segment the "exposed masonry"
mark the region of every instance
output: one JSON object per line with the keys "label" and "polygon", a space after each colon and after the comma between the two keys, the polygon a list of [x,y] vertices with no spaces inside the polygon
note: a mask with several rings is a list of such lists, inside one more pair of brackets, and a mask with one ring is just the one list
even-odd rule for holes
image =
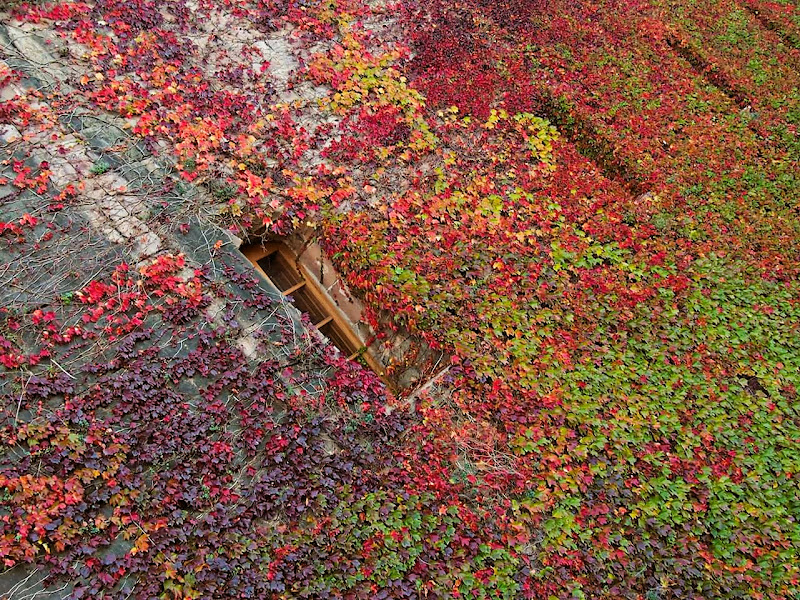
{"label": "exposed masonry", "polygon": [[[327,87],[317,86],[307,81],[295,82],[294,74],[312,53],[324,48],[313,48],[302,53],[291,41],[296,37],[294,28],[290,26],[266,34],[253,26],[250,22],[236,17],[215,7],[204,7],[209,16],[198,19],[204,31],[203,35],[191,38],[201,53],[203,59],[199,62],[207,79],[214,80],[217,70],[233,64],[251,69],[258,74],[264,69],[269,76],[274,96],[270,101],[292,107],[297,124],[313,136],[321,126],[337,126],[341,119],[320,111],[318,101],[327,95]],[[309,169],[321,164],[320,149],[313,148],[306,151],[300,164]],[[196,2],[187,2],[187,8],[193,12],[198,12],[199,8]],[[227,83],[217,82],[221,89],[233,89]]]}
{"label": "exposed masonry", "polygon": [[[34,148],[32,155],[37,162],[47,161],[50,166],[52,182],[59,188],[81,181],[85,184],[85,196],[92,201],[82,210],[92,225],[112,242],[129,244],[133,250],[132,257],[137,261],[154,255],[163,249],[159,236],[141,219],[146,210],[143,200],[126,192],[134,183],[112,171],[93,176],[93,169],[102,159],[102,151],[110,147],[108,134],[99,132],[120,127],[110,115],[79,114],[77,111],[61,124],[58,139],[52,140],[52,131],[44,131],[27,138],[26,142]],[[6,66],[30,66],[44,89],[62,94],[74,91],[66,82],[72,74],[49,50],[43,41],[48,39],[53,46],[53,40],[24,29],[8,26],[0,32],[0,39],[7,57]],[[4,87],[1,97],[4,101],[23,94],[24,89],[16,85]],[[159,170],[154,161],[150,159],[140,162],[151,174]],[[79,125],[90,133],[97,131],[98,135],[94,138],[73,130]],[[50,109],[48,105],[42,105],[39,110]]]}
{"label": "exposed masonry", "polygon": [[[152,157],[126,133],[133,123],[103,112],[77,110],[67,116],[61,115],[53,130],[20,132],[12,126],[3,127],[4,154],[12,153],[20,144],[31,149],[33,165],[48,161],[52,184],[59,188],[72,184],[84,186],[77,212],[107,241],[122,250],[124,259],[137,266],[149,261],[162,252],[181,251],[191,254],[190,244],[183,243],[170,228],[161,225],[153,213],[160,199],[180,206],[181,201],[212,206],[215,200],[201,188],[187,185],[182,198],[165,198],[151,192],[163,186],[171,168],[170,164]],[[70,92],[72,88],[62,83],[71,75],[43,42],[43,38],[29,27],[0,29],[4,60],[0,63],[32,75],[24,84],[7,86],[0,91],[0,98],[4,101],[26,94],[26,86],[42,88],[53,94]],[[260,345],[254,334],[269,324],[244,322],[243,333],[236,342],[248,358],[258,361]],[[302,328],[294,310],[288,303],[282,303],[283,311],[294,318],[297,346],[309,346],[318,342],[313,333]],[[210,247],[218,239],[224,240],[233,248],[228,234],[196,219],[195,231],[204,230],[208,239],[195,240]],[[225,325],[220,314],[225,303],[218,299],[211,304],[209,315],[219,327]],[[48,104],[33,106],[43,111],[52,109]],[[194,271],[190,267],[183,275],[186,280]],[[277,348],[277,352],[291,353],[290,348]],[[272,290],[274,298],[281,298],[277,290]],[[202,262],[194,261],[193,267],[200,267]]]}
{"label": "exposed masonry", "polygon": [[[240,246],[242,240],[211,225],[218,212],[218,201],[202,186],[179,182],[179,190],[165,196],[164,183],[171,180],[175,164],[166,151],[162,157],[155,156],[127,132],[138,123],[136,118],[122,118],[100,110],[75,109],[67,114],[58,114],[52,106],[45,104],[37,108],[52,114],[58,135],[52,140],[53,131],[21,132],[11,125],[0,125],[0,138],[10,151],[24,138],[25,145],[32,148],[32,163],[49,162],[52,183],[60,189],[72,183],[83,186],[79,210],[93,230],[113,246],[122,250],[125,260],[138,267],[164,252],[187,251],[175,226],[181,220],[192,222],[192,232],[207,249],[222,238],[232,251]],[[341,119],[321,111],[317,102],[327,94],[327,88],[306,82],[295,83],[294,73],[318,47],[301,56],[292,43],[294,35],[291,26],[266,35],[243,20],[214,8],[208,19],[198,19],[205,31],[192,37],[192,42],[201,50],[206,77],[212,80],[217,69],[230,65],[233,59],[245,60],[245,66],[259,73],[263,67],[270,76],[277,102],[292,106],[297,123],[314,137],[321,126],[333,127],[325,139],[329,144]],[[26,73],[28,80],[0,89],[0,100],[8,100],[26,93],[26,87],[45,91],[57,102],[76,89],[69,84],[84,75],[76,65],[89,50],[74,42],[66,42],[41,26],[27,23],[19,26],[0,26],[0,64]],[[370,355],[390,374],[386,379],[394,389],[410,392],[433,384],[429,378],[441,373],[448,359],[404,331],[387,331],[385,340],[369,348]],[[373,341],[378,335],[362,317],[362,308],[314,241],[301,236],[289,241],[298,257],[346,317],[363,342]],[[258,360],[260,346],[256,334],[266,323],[245,323],[244,332],[236,342],[249,359]],[[320,343],[319,333],[301,328],[297,313],[288,301],[283,303],[286,311],[294,316],[297,343],[302,346]],[[320,145],[307,150],[300,163],[309,171],[322,162]],[[222,326],[223,302],[216,300],[207,311],[216,324]],[[190,2],[187,8],[197,11],[197,5]],[[389,26],[375,22],[374,28]],[[171,219],[160,218],[167,212]],[[217,82],[224,89],[229,84]]]}

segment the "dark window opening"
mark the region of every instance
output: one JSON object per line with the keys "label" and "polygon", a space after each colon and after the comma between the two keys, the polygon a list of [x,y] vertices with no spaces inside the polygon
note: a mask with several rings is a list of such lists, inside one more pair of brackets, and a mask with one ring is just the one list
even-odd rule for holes
{"label": "dark window opening", "polygon": [[285,293],[304,281],[295,267],[287,261],[283,254],[276,250],[257,261],[258,265],[270,280],[280,291]]}

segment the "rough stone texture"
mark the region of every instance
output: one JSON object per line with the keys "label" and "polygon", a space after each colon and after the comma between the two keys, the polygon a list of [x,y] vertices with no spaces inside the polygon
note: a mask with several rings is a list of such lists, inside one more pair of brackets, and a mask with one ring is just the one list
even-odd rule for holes
{"label": "rough stone texture", "polygon": [[[184,253],[193,268],[208,267],[211,277],[229,293],[245,299],[246,293],[230,288],[221,265],[252,275],[252,267],[238,251],[239,241],[197,214],[185,214],[184,208],[215,204],[204,189],[175,180],[171,159],[155,156],[128,133],[132,122],[103,112],[77,108],[68,114],[58,116],[54,130],[21,132],[11,124],[0,124],[3,147],[0,151],[0,161],[30,154],[26,164],[36,169],[45,160],[49,165],[52,195],[71,184],[82,187],[81,199],[48,217],[47,222],[59,227],[59,234],[30,254],[22,255],[0,249],[0,306],[34,306],[50,297],[68,294],[107,274],[122,260],[137,266],[163,252]],[[25,95],[25,90],[46,85],[55,96],[72,90],[66,83],[75,75],[68,63],[56,56],[60,41],[43,32],[6,25],[0,26],[0,47],[4,64],[23,71],[28,78],[0,90],[3,101]],[[305,328],[296,309],[269,283],[261,280],[261,287],[279,304],[282,320],[272,314],[257,322],[244,321],[238,345],[253,360],[263,359],[264,346],[254,335],[258,331],[284,334],[289,322],[298,346],[307,348],[320,343],[318,335]],[[0,186],[0,220],[12,220],[24,213],[42,216],[44,197],[26,190],[21,193],[11,185]],[[224,323],[216,318],[226,304],[218,299],[212,305],[210,317],[220,326]],[[284,56],[286,64],[280,72],[285,86],[294,65]],[[176,228],[185,217],[189,226],[185,233],[177,234]],[[289,355],[294,349],[275,346],[276,355]],[[4,166],[1,176],[13,179],[15,174]],[[216,240],[227,240],[222,248],[211,251]],[[44,219],[35,231],[45,234]],[[80,49],[72,45],[68,49],[74,56]],[[216,21],[208,21],[212,30]],[[162,190],[171,189],[167,197]]]}
{"label": "rough stone texture", "polygon": [[[217,265],[220,256],[210,250],[218,239],[226,242],[222,249],[242,272],[253,272],[250,264],[236,251],[241,241],[211,224],[216,217],[218,202],[204,186],[179,181],[174,170],[175,158],[164,152],[157,154],[129,133],[137,118],[126,119],[98,110],[76,107],[67,113],[51,112],[58,132],[20,131],[12,125],[0,125],[6,156],[20,143],[29,151],[32,168],[45,160],[49,165],[51,185],[61,190],[70,184],[82,185],[81,199],[49,218],[68,232],[39,247],[34,256],[12,256],[0,270],[3,297],[9,301],[34,301],[35,290],[68,293],[122,260],[138,266],[163,252],[184,252],[194,266],[207,266],[213,275],[224,280]],[[326,87],[295,83],[294,73],[318,48],[300,50],[291,27],[266,33],[221,8],[211,8],[207,18],[197,19],[201,31],[193,32],[192,41],[200,52],[206,77],[213,80],[218,69],[239,65],[268,73],[276,103],[292,106],[298,124],[314,136],[320,126],[338,125],[339,119],[320,110],[318,100],[327,94]],[[26,89],[47,89],[48,98],[61,99],[75,89],[69,83],[79,80],[86,67],[80,60],[88,48],[61,39],[43,24],[10,24],[0,25],[0,59],[8,66],[26,74],[22,82],[0,88],[0,98],[7,100],[25,94]],[[392,368],[397,387],[412,389],[422,384],[432,366],[444,358],[402,332],[397,332],[377,350],[381,361]],[[41,198],[16,194],[12,186],[0,186],[0,216],[41,210]],[[303,345],[319,344],[317,332],[301,331],[298,312],[284,301],[286,315],[291,315]],[[320,163],[323,144],[308,149],[299,163],[310,170]],[[334,275],[334,301],[351,296],[338,277]],[[245,335],[240,344],[249,356],[255,352],[256,342]],[[366,323],[353,323],[365,340],[375,334]],[[379,20],[369,25],[376,30],[392,26]],[[199,11],[197,3],[186,2],[189,11]],[[214,83],[223,89],[232,85],[218,80]],[[184,223],[190,225],[187,232],[177,233]],[[46,112],[51,108],[43,102],[39,107]],[[30,105],[35,106],[43,99],[33,98]],[[19,274],[24,273],[25,285],[21,285]],[[65,257],[58,261],[47,260],[54,256]],[[74,263],[83,269],[66,268]],[[335,139],[335,126],[328,141]]]}
{"label": "rough stone texture", "polygon": [[[261,280],[259,291],[278,303],[272,310],[255,312],[243,308],[253,294],[234,285],[225,272],[252,276],[252,267],[238,251],[239,241],[207,220],[197,206],[213,207],[214,201],[204,189],[177,181],[170,160],[155,156],[127,133],[131,123],[100,111],[77,110],[56,120],[54,127],[45,132],[32,127],[24,132],[10,124],[0,124],[0,161],[21,160],[36,173],[43,162],[48,164],[51,182],[45,194],[0,184],[0,222],[15,222],[25,213],[39,220],[27,237],[41,239],[33,252],[0,243],[0,306],[23,312],[49,307],[54,300],[67,298],[93,280],[106,278],[122,261],[138,267],[161,253],[185,254],[189,268],[182,275],[189,278],[195,270],[205,268],[217,291],[206,313],[210,326],[225,328],[232,318],[238,322],[234,343],[254,366],[269,358],[290,364],[298,354],[317,352],[322,342],[318,333],[305,327],[298,311],[269,283]],[[0,89],[3,102],[22,96],[27,90],[46,87],[55,97],[68,90],[69,70],[52,54],[42,35],[11,27],[0,27],[0,54],[6,66],[26,72],[23,82]],[[68,598],[72,585],[42,586],[46,570],[19,566],[0,575],[0,597],[21,600]],[[69,185],[82,186],[77,199],[50,213],[47,207],[52,198]],[[310,373],[296,393],[319,393],[324,373]],[[182,381],[180,392],[190,399],[200,397],[200,382]],[[58,368],[69,375],[84,356],[65,358]],[[94,357],[113,357],[114,343],[90,349]],[[7,164],[0,167],[0,177],[13,180],[16,175]],[[189,354],[192,343],[181,344],[183,355]],[[50,225],[59,234],[45,240]],[[38,105],[45,114],[51,107],[38,101]],[[184,234],[177,231],[182,223],[190,225]],[[225,242],[221,248],[213,248],[217,239]],[[0,378],[0,393],[5,382]],[[159,336],[151,343],[159,345]]]}

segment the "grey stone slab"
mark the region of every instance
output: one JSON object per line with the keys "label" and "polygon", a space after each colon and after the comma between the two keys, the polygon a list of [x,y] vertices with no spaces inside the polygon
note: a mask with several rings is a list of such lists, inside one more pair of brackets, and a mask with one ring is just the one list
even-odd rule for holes
{"label": "grey stone slab", "polygon": [[[38,306],[52,301],[64,295],[82,288],[93,279],[109,274],[122,259],[122,248],[110,243],[91,229],[79,213],[66,211],[56,215],[54,221],[58,227],[52,240],[41,242],[38,249],[32,249],[30,241],[24,245],[0,246],[0,306]],[[29,234],[31,240],[40,238],[44,230],[43,226],[40,233]]]}
{"label": "grey stone slab", "polygon": [[112,121],[116,120],[110,115],[101,116],[87,110],[77,110],[70,114],[60,116],[59,120],[62,125],[77,133],[96,151],[103,151],[129,139],[129,136],[121,126]]}
{"label": "grey stone slab", "polygon": [[0,597],[10,600],[31,599],[65,600],[71,596],[73,584],[65,584],[49,588],[44,585],[46,574],[44,570],[25,565],[19,565],[0,574]]}
{"label": "grey stone slab", "polygon": [[20,191],[15,186],[8,184],[5,185],[0,185],[0,203],[2,203],[4,199]]}

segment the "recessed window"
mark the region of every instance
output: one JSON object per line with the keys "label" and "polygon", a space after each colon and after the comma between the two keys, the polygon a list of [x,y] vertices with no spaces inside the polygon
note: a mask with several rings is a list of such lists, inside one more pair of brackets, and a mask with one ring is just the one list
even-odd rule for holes
{"label": "recessed window", "polygon": [[328,296],[325,291],[319,288],[315,280],[295,261],[290,249],[281,243],[269,243],[271,244],[246,246],[242,250],[243,254],[256,266],[257,270],[287,297],[291,297],[296,308],[307,315],[317,329],[346,356],[352,359],[360,355],[363,344],[360,339],[341,316],[335,305]]}

